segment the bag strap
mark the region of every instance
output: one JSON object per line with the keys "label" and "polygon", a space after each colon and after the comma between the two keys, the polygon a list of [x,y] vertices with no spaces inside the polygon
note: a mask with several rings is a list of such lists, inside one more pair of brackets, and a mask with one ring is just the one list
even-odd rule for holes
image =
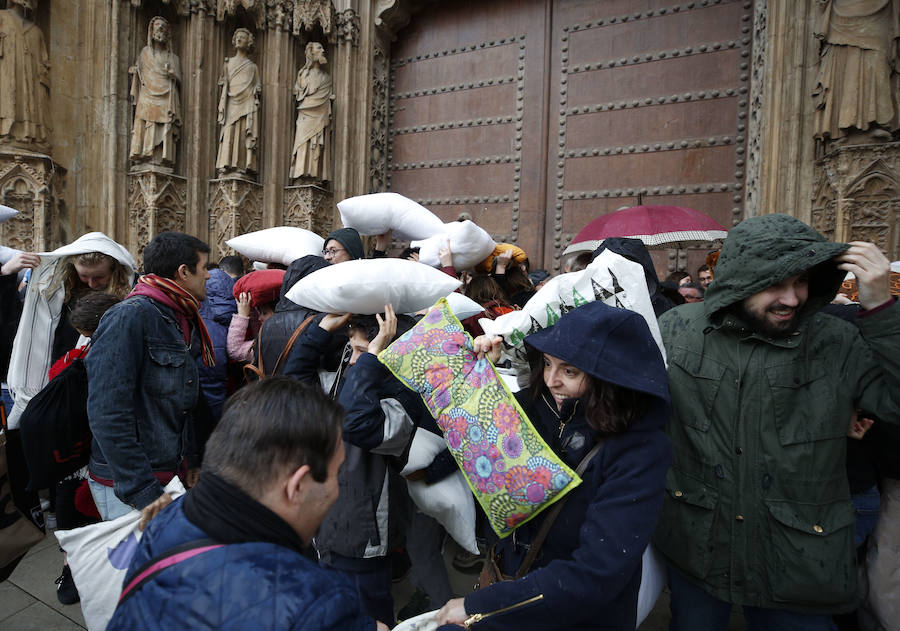
{"label": "bag strap", "polygon": [[294,344],[301,334],[308,326],[315,316],[314,314],[307,317],[294,331],[276,361],[272,374],[276,374],[280,368],[282,363],[288,356]]}
{"label": "bag strap", "polygon": [[[556,503],[545,517],[535,538],[532,542],[527,553],[515,575],[515,579],[522,578],[527,574],[536,558],[552,526],[562,509],[568,497],[568,495],[556,502]],[[576,472],[579,476],[584,472],[592,458],[594,457],[601,447],[604,441],[599,439],[593,447],[583,458],[577,467]]]}
{"label": "bag strap", "polygon": [[131,581],[123,588],[117,604],[118,607],[138,591],[145,584],[167,568],[214,549],[225,546],[210,538],[203,538],[185,543],[175,547],[145,563],[135,574]]}

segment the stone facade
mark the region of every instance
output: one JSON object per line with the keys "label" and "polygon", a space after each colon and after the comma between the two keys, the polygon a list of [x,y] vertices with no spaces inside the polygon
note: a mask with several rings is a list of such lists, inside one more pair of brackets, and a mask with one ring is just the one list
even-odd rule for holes
{"label": "stone facade", "polygon": [[[52,133],[45,151],[0,148],[0,203],[19,209],[22,215],[0,227],[2,244],[34,250],[48,250],[91,230],[103,230],[139,255],[147,241],[162,229],[182,229],[209,241],[218,256],[228,253],[224,241],[244,230],[294,224],[325,234],[338,219],[333,202],[353,195],[391,189],[391,146],[393,118],[392,50],[404,37],[425,37],[421,22],[438,3],[431,0],[73,0],[66,2],[44,0],[30,18],[44,34],[49,60],[49,108]],[[742,180],[728,189],[730,219],[770,212],[787,212],[813,224],[835,238],[872,238],[894,259],[900,258],[897,222],[898,149],[896,141],[838,147],[816,154],[813,91],[818,65],[819,44],[815,34],[820,16],[816,0],[782,3],[765,0],[703,0],[702,6],[739,9],[742,40],[736,48],[743,57],[749,86],[739,130],[747,135],[746,151],[735,171]],[[128,162],[133,119],[129,70],[147,42],[147,27],[154,16],[163,16],[171,26],[171,44],[181,63],[181,132],[171,173],[150,166],[141,172]],[[216,117],[222,62],[232,51],[232,35],[237,28],[249,29],[256,42],[250,57],[259,69],[262,87],[259,109],[258,169],[254,177],[220,178],[215,167],[219,136]],[[308,42],[323,43],[334,88],[330,179],[294,186],[289,177],[296,108],[291,92]],[[514,238],[523,230],[553,230],[558,221],[547,226],[526,224],[524,205],[521,220],[489,228],[498,237]],[[684,265],[681,253],[672,257],[672,265]],[[563,248],[570,229],[559,232]]]}

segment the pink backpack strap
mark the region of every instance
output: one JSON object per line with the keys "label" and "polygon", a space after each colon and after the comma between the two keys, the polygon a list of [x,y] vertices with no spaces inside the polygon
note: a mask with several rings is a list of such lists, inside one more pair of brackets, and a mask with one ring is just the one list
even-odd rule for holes
{"label": "pink backpack strap", "polygon": [[188,542],[175,547],[145,563],[123,589],[118,602],[118,606],[135,593],[148,581],[167,568],[214,549],[220,548],[225,545],[208,538]]}

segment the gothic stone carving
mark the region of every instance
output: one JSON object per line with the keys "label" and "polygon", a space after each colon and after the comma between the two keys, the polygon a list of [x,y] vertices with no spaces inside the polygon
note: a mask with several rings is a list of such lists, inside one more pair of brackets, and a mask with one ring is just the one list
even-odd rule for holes
{"label": "gothic stone carving", "polygon": [[302,30],[309,32],[315,28],[316,24],[320,25],[323,33],[327,35],[332,32],[332,9],[331,0],[295,0],[294,4],[293,19],[293,33],[298,36]]}
{"label": "gothic stone carving", "polygon": [[387,54],[380,48],[376,47],[374,52],[372,88],[372,116],[370,138],[370,154],[369,183],[371,192],[384,192],[387,188],[387,150],[388,128],[388,87],[389,75]]}
{"label": "gothic stone carving", "polygon": [[330,159],[331,103],[334,98],[331,75],[321,68],[327,64],[323,46],[317,42],[309,42],[305,47],[306,63],[298,73],[293,91],[298,111],[290,174],[291,179],[307,178],[318,181],[331,180]]}
{"label": "gothic stone carving", "polygon": [[299,227],[312,231],[323,236],[329,233],[333,226],[333,214],[331,210],[333,206],[333,195],[325,189],[314,185],[289,186],[285,188],[283,216],[283,225]]}
{"label": "gothic stone carving", "polygon": [[171,31],[168,21],[159,15],[149,21],[147,36],[147,44],[142,50],[135,64],[128,71],[132,75],[131,96],[135,103],[135,109],[129,158],[136,163],[143,162],[172,168],[175,164],[176,144],[180,134],[181,120],[180,88],[181,80],[180,58],[171,49]]}
{"label": "gothic stone carving", "polygon": [[0,226],[0,242],[9,247],[27,251],[49,251],[67,241],[65,209],[62,199],[65,182],[65,170],[45,156],[17,153],[0,152],[0,203],[18,210],[19,214]]}
{"label": "gothic stone carving", "polygon": [[225,60],[223,72],[219,82],[222,88],[218,109],[218,121],[221,126],[219,146],[216,167],[218,173],[232,172],[253,173],[257,171],[257,153],[259,130],[259,111],[262,83],[257,65],[247,57],[247,53],[253,48],[254,37],[247,29],[239,28],[234,32],[233,40],[235,55]]}
{"label": "gothic stone carving", "polygon": [[360,19],[356,12],[351,7],[342,11],[336,15],[337,27],[337,38],[351,44],[355,47],[359,44]]}
{"label": "gothic stone carving", "polygon": [[28,17],[27,9],[34,10],[36,3],[29,0],[11,0],[6,10],[0,11],[0,145],[45,151],[49,148],[50,123],[49,108],[49,59],[41,30]]}
{"label": "gothic stone carving", "polygon": [[839,147],[817,161],[813,203],[813,225],[825,235],[838,241],[864,240],[874,242],[893,260],[900,258],[900,142],[872,145],[856,145]]}
{"label": "gothic stone carving", "polygon": [[184,231],[186,214],[186,179],[160,170],[148,169],[140,171],[133,171],[128,174],[129,249],[140,258],[145,247],[153,237],[164,231]]}
{"label": "gothic stone carving", "polygon": [[226,244],[227,240],[242,234],[261,229],[262,225],[263,190],[261,185],[245,179],[229,178],[210,181],[208,198],[210,202],[209,213],[209,223],[210,245],[212,250],[211,259],[216,260],[233,253]]}

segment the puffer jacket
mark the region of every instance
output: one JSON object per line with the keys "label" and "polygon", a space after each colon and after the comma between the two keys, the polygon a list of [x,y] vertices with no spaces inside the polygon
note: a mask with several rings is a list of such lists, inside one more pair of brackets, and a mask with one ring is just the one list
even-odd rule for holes
{"label": "puffer jacket", "polygon": [[199,312],[205,324],[214,348],[217,364],[208,367],[202,364],[202,360],[198,361],[200,388],[208,403],[212,416],[216,421],[221,417],[223,405],[227,395],[227,369],[228,359],[226,349],[226,341],[228,329],[232,316],[238,310],[232,292],[235,281],[221,269],[212,269],[206,284],[207,297],[201,304]]}
{"label": "puffer jacket", "polygon": [[[654,543],[676,569],[717,599],[737,604],[823,614],[847,611],[854,607],[856,580],[854,546],[854,518],[845,470],[846,436],[852,412],[858,407],[875,412],[883,422],[900,422],[900,305],[896,304],[859,316],[858,327],[818,311],[833,297],[844,274],[832,260],[849,246],[829,242],[810,227],[787,215],[770,215],[746,220],[730,231],[704,302],[679,306],[659,319],[668,357],[673,413],[666,430],[673,442],[675,459],[667,477],[665,505]],[[795,332],[785,337],[770,337],[752,330],[736,307],[746,298],[808,269],[809,294]]]}
{"label": "puffer jacket", "polygon": [[[117,610],[108,627],[109,631],[141,630],[148,631],[179,629],[246,631],[269,630],[338,631],[371,631],[375,622],[361,612],[355,588],[342,576],[319,566],[294,551],[270,542],[228,544],[183,561],[162,571],[140,588],[139,596],[129,598]],[[140,540],[125,581],[129,582],[140,568],[150,560],[188,542],[208,538],[207,534],[186,518],[182,498],[178,498],[153,520]]]}

